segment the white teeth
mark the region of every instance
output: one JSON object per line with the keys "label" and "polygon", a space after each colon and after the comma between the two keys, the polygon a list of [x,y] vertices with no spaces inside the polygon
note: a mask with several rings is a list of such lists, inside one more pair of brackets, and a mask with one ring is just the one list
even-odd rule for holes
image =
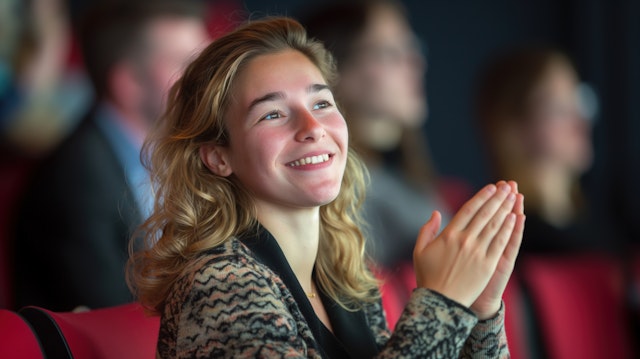
{"label": "white teeth", "polygon": [[294,167],[309,164],[316,164],[328,161],[329,159],[329,154],[324,154],[322,155],[312,156],[304,158],[294,161],[289,164],[289,166]]}

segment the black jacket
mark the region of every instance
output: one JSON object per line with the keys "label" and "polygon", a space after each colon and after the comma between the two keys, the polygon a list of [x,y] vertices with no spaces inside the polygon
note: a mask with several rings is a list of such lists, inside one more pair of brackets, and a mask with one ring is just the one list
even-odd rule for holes
{"label": "black jacket", "polygon": [[124,269],[128,254],[128,243],[133,230],[142,221],[131,190],[127,184],[124,171],[110,144],[95,122],[93,116],[89,115],[74,132],[37,170],[20,204],[17,214],[15,232],[15,274],[16,306],[37,305],[56,310],[69,310],[79,305],[84,305],[94,308],[115,305],[131,301],[132,297],[125,283]]}

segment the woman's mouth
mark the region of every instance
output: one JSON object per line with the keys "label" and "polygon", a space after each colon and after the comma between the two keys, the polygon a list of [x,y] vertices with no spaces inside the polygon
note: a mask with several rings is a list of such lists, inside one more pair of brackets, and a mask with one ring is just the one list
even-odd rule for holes
{"label": "woman's mouth", "polygon": [[329,160],[331,156],[328,154],[323,154],[321,155],[311,156],[299,159],[291,162],[287,164],[287,166],[294,167],[306,165],[311,164],[317,164],[325,162]]}

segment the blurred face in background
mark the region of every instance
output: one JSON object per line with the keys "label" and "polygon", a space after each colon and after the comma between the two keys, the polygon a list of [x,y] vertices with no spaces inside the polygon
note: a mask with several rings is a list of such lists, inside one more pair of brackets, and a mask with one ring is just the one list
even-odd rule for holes
{"label": "blurred face in background", "polygon": [[530,101],[529,117],[524,130],[528,132],[525,136],[529,136],[531,150],[538,161],[565,168],[577,175],[584,173],[592,164],[591,124],[581,109],[576,74],[563,63],[553,63],[549,68],[545,75],[533,92]]}
{"label": "blurred face in background", "polygon": [[355,112],[363,123],[355,125],[354,131],[366,140],[373,143],[373,147],[393,146],[399,140],[399,136],[403,128],[414,128],[420,126],[425,120],[427,111],[424,84],[424,76],[426,69],[425,61],[415,35],[403,15],[394,7],[380,4],[372,9],[368,20],[368,24],[361,37],[357,40],[350,57],[341,71],[340,93],[351,114]]}
{"label": "blurred face in background", "polygon": [[182,17],[172,18],[168,17],[153,21],[149,25],[145,35],[146,49],[137,65],[138,81],[140,85],[141,95],[140,109],[147,119],[157,119],[164,110],[168,91],[180,76],[187,65],[210,41],[205,25],[201,20]]}
{"label": "blurred face in background", "polygon": [[8,63],[9,63],[13,56],[19,41],[19,36],[21,28],[20,23],[21,14],[20,13],[18,3],[16,0],[7,0],[3,1],[0,1],[0,58]]}

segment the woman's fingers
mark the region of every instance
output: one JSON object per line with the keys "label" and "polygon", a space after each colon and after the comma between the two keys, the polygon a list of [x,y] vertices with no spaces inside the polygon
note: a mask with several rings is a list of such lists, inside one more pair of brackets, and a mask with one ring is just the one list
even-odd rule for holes
{"label": "woman's fingers", "polygon": [[416,244],[413,251],[418,253],[422,251],[425,247],[435,239],[439,231],[441,223],[441,215],[439,211],[433,211],[433,212],[429,220],[421,227],[418,238]]}
{"label": "woman's fingers", "polygon": [[517,215],[524,215],[524,197],[523,195],[516,192],[517,193],[516,202],[514,205],[514,213]]}
{"label": "woman's fingers", "polygon": [[491,219],[482,227],[478,236],[478,240],[484,243],[488,247],[492,242],[494,237],[501,231],[506,220],[509,214],[513,214],[513,210],[516,200],[516,194],[512,193],[509,193],[496,211]]}
{"label": "woman's fingers", "polygon": [[508,213],[505,219],[503,220],[499,229],[495,234],[491,236],[492,240],[488,242],[487,256],[496,258],[495,257],[499,258],[503,253],[509,241],[512,236],[517,220],[517,216],[513,213]]}
{"label": "woman's fingers", "polygon": [[439,211],[434,211],[431,216],[431,217],[421,228],[413,252],[413,258],[417,284],[421,286],[429,287],[429,284],[424,283],[431,283],[428,278],[424,278],[430,275],[434,275],[437,270],[442,268],[437,268],[438,266],[431,267],[428,265],[436,264],[430,258],[425,260],[425,255],[436,254],[436,253],[428,253],[427,247],[430,247],[432,252],[434,251],[433,247],[439,247],[432,245],[438,234],[441,223],[441,215]]}
{"label": "woman's fingers", "polygon": [[[525,223],[526,216],[521,211],[520,214],[516,213],[516,219],[515,224],[508,243],[504,251],[503,256],[510,262],[515,264],[515,260],[519,251],[521,245]],[[518,194],[516,201],[516,206],[521,205],[522,207],[524,198],[522,194]]]}
{"label": "woman's fingers", "polygon": [[489,184],[482,189],[461,207],[461,208],[451,220],[448,227],[455,232],[463,231],[474,217],[478,211],[497,191],[497,187],[493,184]]}
{"label": "woman's fingers", "polygon": [[500,298],[518,252],[524,226],[523,203],[522,195],[517,193],[517,183],[501,181],[494,185],[488,185],[480,191],[462,207],[442,233],[438,234],[441,218],[439,212],[434,212],[430,219],[422,228],[414,250],[414,264],[416,272],[416,279],[419,286],[433,289],[466,305],[473,303],[482,295],[484,306],[488,311],[495,307],[496,300]]}
{"label": "woman's fingers", "polygon": [[482,232],[484,238],[490,239],[492,234],[495,234],[499,229],[507,214],[512,210],[515,198],[515,195],[512,195],[510,186],[503,182],[498,185],[496,193],[479,208],[477,212],[465,229],[468,238],[479,237]]}

